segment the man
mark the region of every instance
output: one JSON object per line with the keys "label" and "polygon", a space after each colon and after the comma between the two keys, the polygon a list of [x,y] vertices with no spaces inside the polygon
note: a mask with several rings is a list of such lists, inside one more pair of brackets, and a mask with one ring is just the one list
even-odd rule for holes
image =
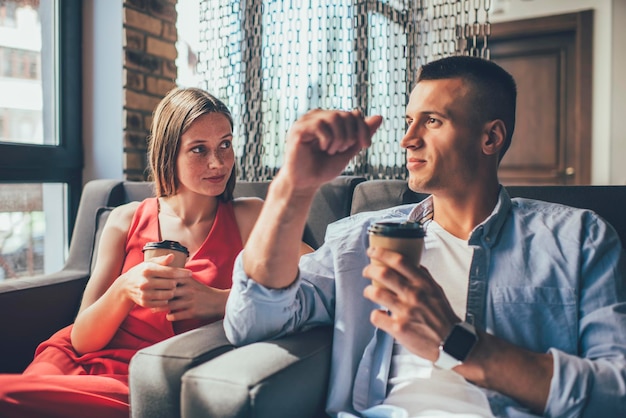
{"label": "man", "polygon": [[[511,140],[515,119],[516,86],[512,77],[495,63],[472,57],[449,57],[422,66],[406,110],[407,131],[400,144],[406,149],[410,189],[432,195],[421,203],[353,216],[329,226],[325,245],[298,261],[298,245],[313,195],[322,184],[340,173],[350,159],[369,144],[382,119],[378,116],[363,118],[356,112],[311,111],[294,124],[288,135],[285,163],[271,185],[262,213],[236,265],[233,287],[227,306],[225,327],[228,338],[237,345],[274,337],[319,324],[334,324],[333,354],[327,411],[332,415],[357,412],[365,416],[615,416],[626,411],[626,300],[621,243],[614,230],[592,212],[526,199],[511,199],[497,179],[497,167]],[[421,268],[413,265],[411,258],[380,248],[368,249],[367,227],[382,218],[420,221],[427,230]],[[371,258],[384,265],[368,264]],[[371,286],[371,279],[383,286]]]}

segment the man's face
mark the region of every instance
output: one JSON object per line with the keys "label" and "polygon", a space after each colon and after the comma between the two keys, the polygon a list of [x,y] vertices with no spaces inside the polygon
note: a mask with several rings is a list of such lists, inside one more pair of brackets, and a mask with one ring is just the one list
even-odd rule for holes
{"label": "man's face", "polygon": [[479,181],[482,153],[480,141],[481,131],[478,124],[472,117],[472,109],[469,97],[469,90],[461,79],[426,80],[419,82],[412,92],[406,110],[407,131],[401,142],[401,147],[406,148],[407,166],[409,173],[409,186],[412,190],[427,193],[463,193],[473,181]]}

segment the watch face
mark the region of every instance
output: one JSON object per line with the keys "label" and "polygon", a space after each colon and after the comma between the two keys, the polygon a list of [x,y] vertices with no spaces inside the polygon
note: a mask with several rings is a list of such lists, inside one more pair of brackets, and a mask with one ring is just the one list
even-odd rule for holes
{"label": "watch face", "polygon": [[476,334],[460,325],[456,325],[448,337],[447,337],[443,346],[443,350],[450,355],[460,361],[464,361],[467,356],[477,341],[478,338]]}

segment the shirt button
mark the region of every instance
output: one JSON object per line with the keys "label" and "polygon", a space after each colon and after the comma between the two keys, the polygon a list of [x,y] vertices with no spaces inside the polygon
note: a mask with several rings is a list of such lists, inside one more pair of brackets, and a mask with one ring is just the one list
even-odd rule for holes
{"label": "shirt button", "polygon": [[489,236],[488,235],[485,239],[485,241],[490,242],[491,240]]}

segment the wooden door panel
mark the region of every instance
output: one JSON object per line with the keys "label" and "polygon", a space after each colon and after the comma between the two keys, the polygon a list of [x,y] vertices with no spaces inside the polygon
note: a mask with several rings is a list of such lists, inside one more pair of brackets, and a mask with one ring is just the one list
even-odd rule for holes
{"label": "wooden door panel", "polygon": [[495,24],[490,39],[491,59],[511,73],[517,81],[518,95],[516,125],[511,147],[502,161],[499,172],[500,179],[503,184],[590,184],[590,101],[590,86],[584,84],[588,80],[581,76],[590,74],[590,63],[583,61],[591,55],[591,44],[582,41],[581,32],[591,30],[586,26],[591,25],[590,11],[579,13]]}
{"label": "wooden door panel", "polygon": [[552,138],[559,138],[559,102],[558,74],[560,66],[558,51],[546,51],[532,55],[518,56],[514,55],[498,58],[497,62],[514,76],[519,90],[515,132],[510,148],[501,165],[502,169],[519,170],[526,166],[533,166],[547,170],[556,170],[559,163],[559,144],[555,144]]}

